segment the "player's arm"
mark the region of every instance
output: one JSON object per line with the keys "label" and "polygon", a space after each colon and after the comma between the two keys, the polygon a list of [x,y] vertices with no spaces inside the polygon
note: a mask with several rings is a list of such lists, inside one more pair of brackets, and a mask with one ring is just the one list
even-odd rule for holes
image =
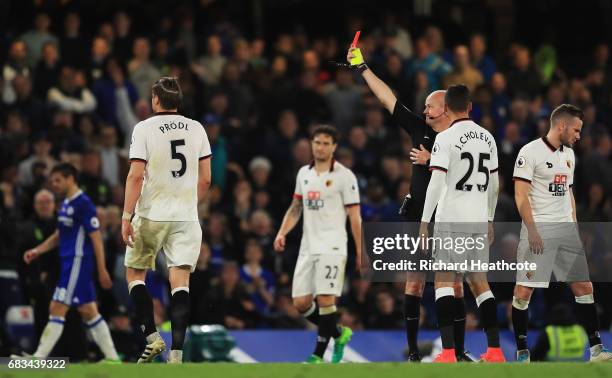
{"label": "player's arm", "polygon": [[354,241],[356,252],[356,268],[359,272],[361,267],[362,253],[362,247],[361,243],[362,233],[361,227],[362,225],[362,221],[359,204],[355,204],[346,207],[351,229],[352,236]]}
{"label": "player's arm", "polygon": [[130,168],[127,176],[126,183],[124,207],[123,211],[126,213],[133,214],[137,202],[140,196],[144,179],[145,167],[145,162],[137,160],[132,160],[130,163]]}
{"label": "player's arm", "polygon": [[488,197],[488,218],[489,224],[488,226],[489,244],[492,244],[494,240],[494,231],[492,223],[494,219],[498,197],[499,191],[499,176],[496,170],[490,172],[488,191],[487,193]]}
{"label": "player's arm", "polygon": [[277,252],[281,252],[285,250],[285,238],[287,235],[299,221],[302,214],[302,209],[305,207],[302,203],[302,198],[297,198],[295,196],[283,218],[283,221],[274,241],[274,250]]}
{"label": "player's arm", "polygon": [[521,218],[527,229],[530,247],[533,252],[537,254],[542,252],[543,248],[543,243],[535,224],[533,216],[532,208],[529,201],[528,195],[531,188],[531,183],[526,181],[517,179],[515,177],[515,201]]}
{"label": "player's arm", "polygon": [[37,258],[41,255],[55,248],[59,245],[59,231],[57,230],[50,235],[47,239],[37,246],[25,252],[23,257],[25,264],[30,264],[33,260]]}
{"label": "player's arm", "polygon": [[445,187],[446,187],[446,171],[439,169],[433,169],[430,181],[427,189],[425,203],[421,220],[421,222],[427,224],[430,222],[436,207],[440,200]]}
{"label": "player's arm", "polygon": [[130,221],[135,209],[136,204],[141,194],[144,177],[146,161],[137,160],[131,160],[129,172],[126,181],[124,205],[122,220],[122,234],[123,240],[128,246],[133,247],[133,230]]}
{"label": "player's arm", "polygon": [[274,247],[275,251],[280,252],[284,250],[285,246],[285,237],[295,226],[298,223],[303,211],[303,205],[302,198],[294,197],[290,206],[286,212],[274,242]]}
{"label": "player's arm", "polygon": [[425,241],[429,235],[428,227],[434,212],[439,202],[446,187],[446,171],[443,169],[435,167],[430,169],[432,172],[431,178],[427,189],[424,207],[419,230],[419,236],[421,237],[422,249],[425,250]]}
{"label": "player's arm", "polygon": [[296,176],[296,184],[293,196],[293,199],[290,206],[286,212],[274,242],[274,250],[277,252],[281,252],[285,250],[286,236],[295,226],[298,223],[303,211],[303,202],[302,175],[302,168]]}
{"label": "player's arm", "polygon": [[376,76],[371,69],[367,66],[362,58],[357,62],[350,62],[355,57],[354,52],[357,48],[352,47],[348,50],[347,57],[347,61],[358,69],[361,73],[368,86],[389,112],[393,113],[393,112],[397,99],[390,87]]}
{"label": "player's arm", "polygon": [[198,187],[198,202],[200,202],[210,187],[211,183],[211,165],[210,156],[202,158],[199,161]]}
{"label": "player's arm", "polygon": [[570,185],[569,189],[570,197],[572,208],[572,216],[575,223],[577,223],[577,218],[576,205],[575,198],[574,196],[572,187]]}
{"label": "player's arm", "polygon": [[95,258],[98,271],[98,277],[102,288],[106,289],[110,289],[112,286],[112,282],[109,274],[106,268],[105,254],[103,241],[101,233],[98,229],[89,233],[90,238],[92,242],[94,253]]}

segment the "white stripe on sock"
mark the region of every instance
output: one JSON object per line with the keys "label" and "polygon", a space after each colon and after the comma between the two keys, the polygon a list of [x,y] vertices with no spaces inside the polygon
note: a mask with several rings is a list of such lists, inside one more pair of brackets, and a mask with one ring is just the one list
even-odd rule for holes
{"label": "white stripe on sock", "polygon": [[189,293],[189,287],[177,287],[172,290],[171,291],[171,295],[173,295],[177,292],[182,291],[187,291],[185,292]]}
{"label": "white stripe on sock", "polygon": [[437,300],[443,297],[448,296],[454,297],[455,293],[454,292],[454,288],[452,287],[443,287],[435,289],[435,300]]}
{"label": "white stripe on sock", "polygon": [[[104,355],[106,359],[119,360],[119,357],[116,350],[107,324],[103,318],[102,320],[95,325],[88,329],[94,341],[98,346]],[[101,318],[101,315],[97,315],[99,316],[92,320],[87,324],[93,324]]]}
{"label": "white stripe on sock", "polygon": [[478,307],[485,301],[492,298],[495,298],[491,290],[489,290],[482,293],[477,297],[476,298],[476,303]]}

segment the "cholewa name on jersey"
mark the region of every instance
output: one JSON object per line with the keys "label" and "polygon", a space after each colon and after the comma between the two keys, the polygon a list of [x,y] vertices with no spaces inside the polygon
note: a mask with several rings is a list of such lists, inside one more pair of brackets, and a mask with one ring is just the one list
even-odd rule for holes
{"label": "cholewa name on jersey", "polygon": [[338,162],[332,161],[330,170],[322,173],[317,173],[313,163],[302,167],[297,174],[294,198],[298,199],[303,201],[303,234],[299,253],[318,254],[347,254],[346,217],[347,216],[346,207],[356,205],[360,203],[359,191],[355,175],[347,168]]}
{"label": "cholewa name on jersey", "polygon": [[484,223],[488,222],[488,191],[491,174],[497,171],[498,167],[497,147],[494,138],[488,131],[469,119],[465,118],[454,121],[450,128],[438,134],[432,150],[430,165],[430,170],[440,170],[446,172],[446,189],[436,209],[436,222],[463,222]]}
{"label": "cholewa name on jersey", "polygon": [[145,177],[141,194],[136,207],[136,214],[144,218],[155,221],[197,221],[197,187],[199,167],[199,160],[209,158],[211,154],[210,144],[203,126],[198,122],[175,113],[160,113],[137,124],[134,129],[129,154],[130,160],[138,160],[146,162]]}
{"label": "cholewa name on jersey", "polygon": [[557,149],[544,137],[526,144],[519,152],[515,165],[513,176],[514,180],[521,180],[531,183],[531,189],[528,196],[535,222],[573,222],[571,199],[567,194],[573,184],[575,157],[573,150],[565,145]]}

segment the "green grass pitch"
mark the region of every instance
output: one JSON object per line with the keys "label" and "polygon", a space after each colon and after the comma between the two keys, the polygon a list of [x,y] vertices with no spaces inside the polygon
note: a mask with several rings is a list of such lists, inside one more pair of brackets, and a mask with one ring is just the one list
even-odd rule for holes
{"label": "green grass pitch", "polygon": [[422,378],[522,378],[530,377],[549,378],[567,377],[576,378],[605,378],[612,377],[612,363],[533,363],[529,365],[509,364],[458,364],[448,365],[434,364],[376,363],[342,364],[338,365],[325,364],[319,365],[309,365],[289,363],[267,363],[249,364],[210,363],[174,365],[158,364],[138,365],[134,364],[112,365],[90,364],[70,364],[67,369],[55,371],[47,370],[31,370],[15,371],[4,368],[0,370],[0,378],[24,377],[33,378],[39,377],[82,378],[125,378],[129,377],[158,378],[198,377],[213,378],[358,378],[362,377],[373,378],[417,377]]}

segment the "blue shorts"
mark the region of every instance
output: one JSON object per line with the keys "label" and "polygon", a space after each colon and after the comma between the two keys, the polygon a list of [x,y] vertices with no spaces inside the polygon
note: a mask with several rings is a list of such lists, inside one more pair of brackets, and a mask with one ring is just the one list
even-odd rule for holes
{"label": "blue shorts", "polygon": [[59,279],[53,295],[52,300],[71,306],[79,306],[96,300],[96,292],[94,282],[94,265],[93,256],[89,255],[84,257],[61,257],[61,270]]}

